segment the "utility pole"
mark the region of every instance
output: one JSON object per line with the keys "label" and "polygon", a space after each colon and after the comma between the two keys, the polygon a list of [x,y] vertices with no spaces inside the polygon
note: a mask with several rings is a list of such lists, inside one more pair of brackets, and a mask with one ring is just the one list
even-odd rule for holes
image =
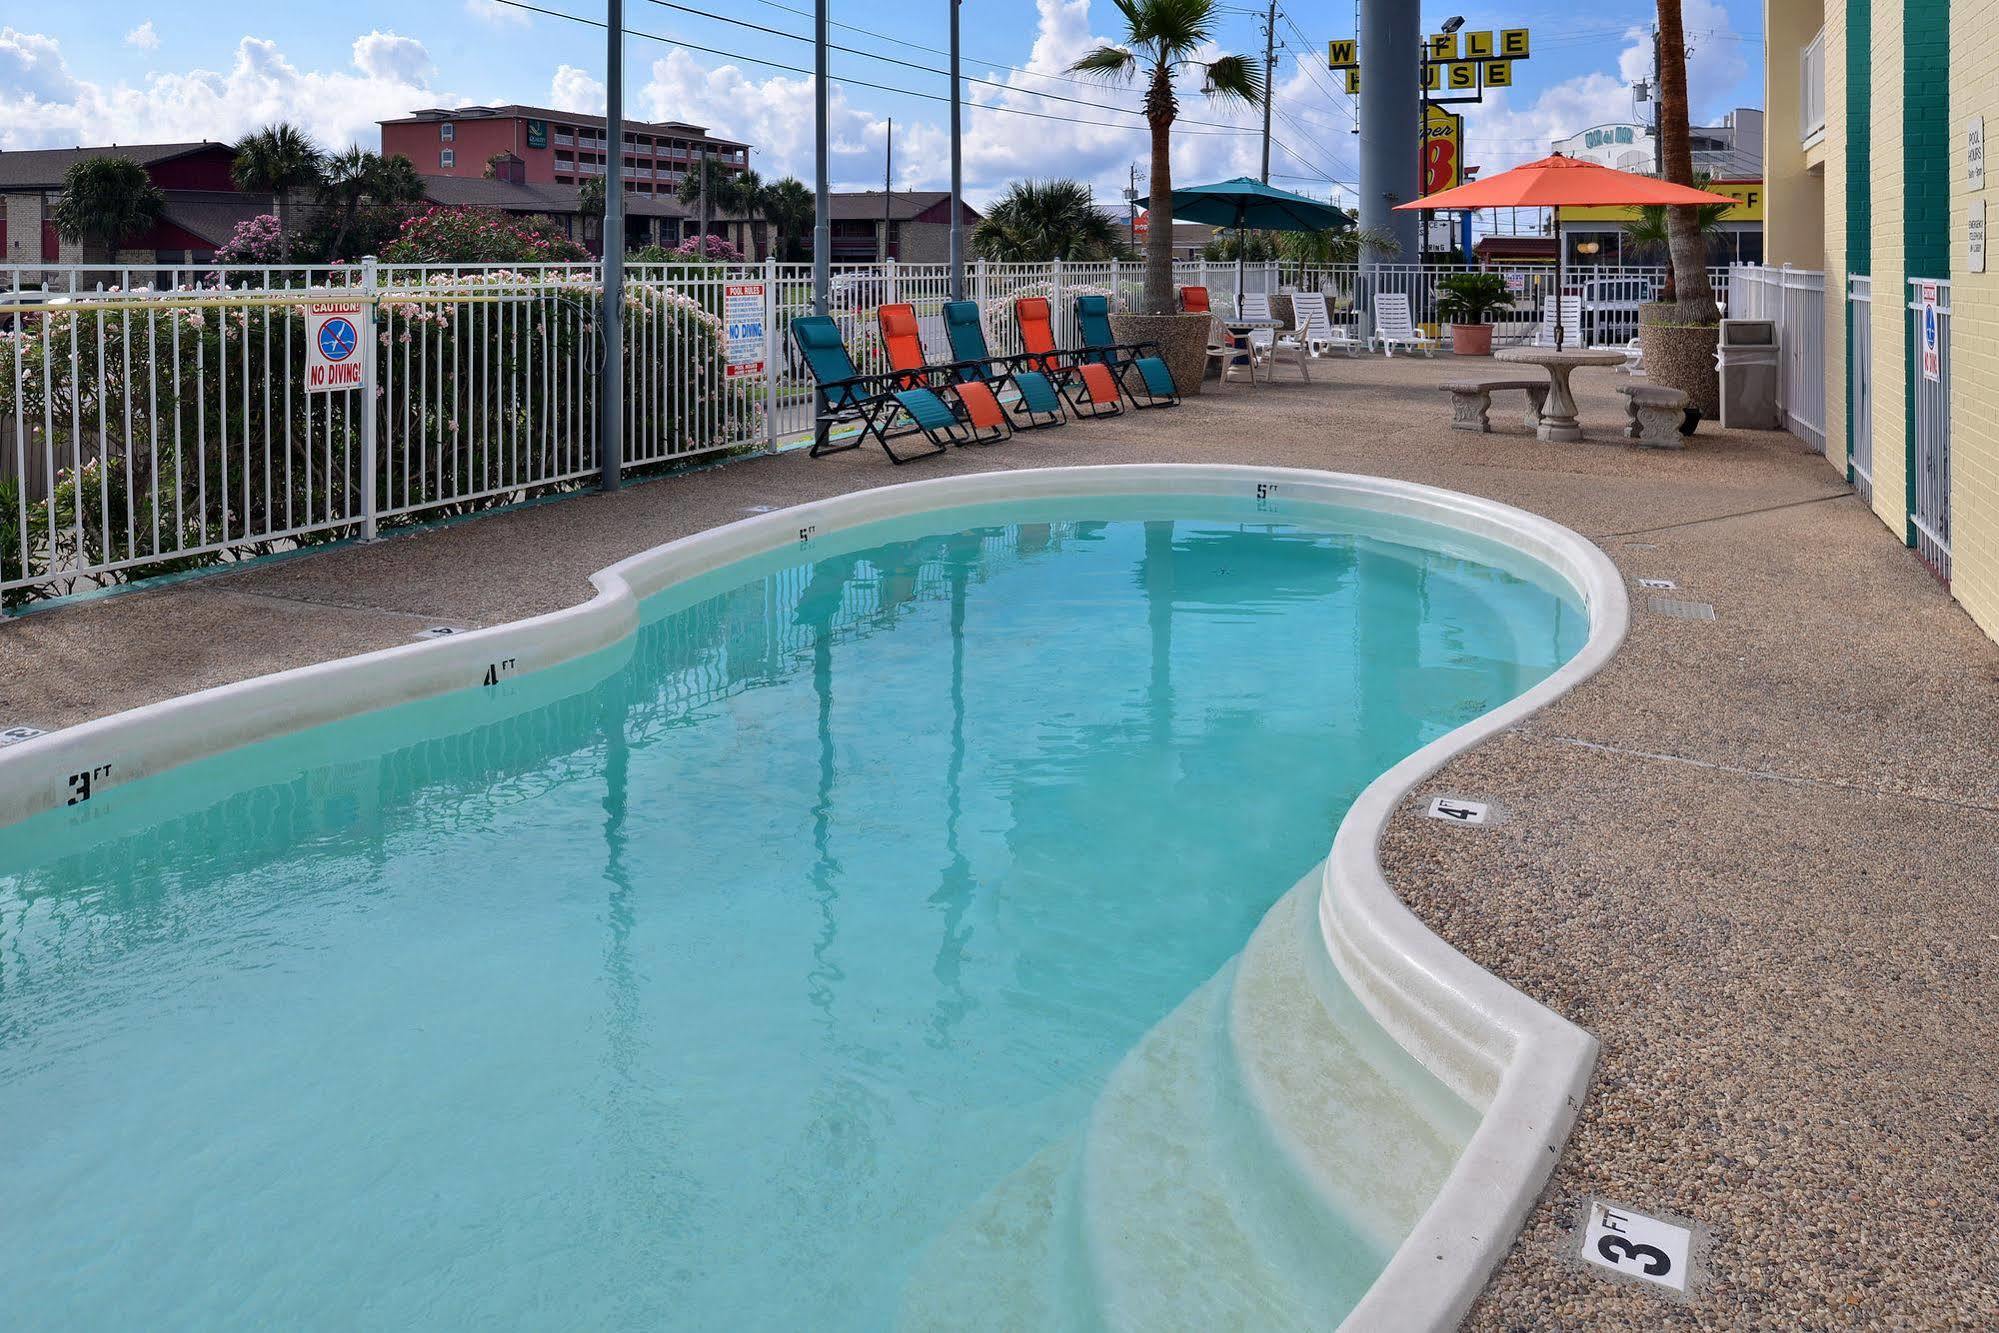
{"label": "utility pole", "polygon": [[954,301],[963,301],[963,260],[961,116],[960,43],[960,0],[950,0],[950,27],[949,54],[951,89],[950,118],[951,214],[948,253],[950,298]]}
{"label": "utility pole", "polygon": [[879,248],[879,260],[885,264],[889,258],[892,225],[891,202],[893,147],[893,117],[887,119],[885,146],[883,223]]}
{"label": "utility pole", "polygon": [[813,305],[816,315],[825,316],[829,313],[831,247],[829,181],[830,170],[828,88],[828,0],[815,0],[815,209],[813,263]]}
{"label": "utility pole", "polygon": [[1261,169],[1260,180],[1268,186],[1270,175],[1272,114],[1272,97],[1275,80],[1274,76],[1276,63],[1274,44],[1274,29],[1276,9],[1276,0],[1270,0],[1266,16],[1266,84],[1263,111]]}
{"label": "utility pole", "polygon": [[601,228],[603,294],[600,318],[604,362],[600,379],[600,477],[602,489],[613,492],[621,486],[623,371],[622,327],[623,315],[623,258],[624,236],[622,95],[623,66],[622,0],[607,0],[607,25],[605,205]]}

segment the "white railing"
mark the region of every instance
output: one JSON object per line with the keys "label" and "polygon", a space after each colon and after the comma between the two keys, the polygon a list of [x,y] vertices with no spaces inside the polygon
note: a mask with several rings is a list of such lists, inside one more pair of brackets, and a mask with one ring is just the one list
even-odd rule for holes
{"label": "white railing", "polygon": [[[137,576],[251,557],[585,487],[600,474],[601,284],[595,265],[211,266],[0,266],[0,609]],[[810,265],[628,265],[621,464],[641,469],[730,452],[774,449],[811,431],[814,386],[789,337],[792,321],[811,310]],[[1391,266],[1370,270],[1196,260],[1175,264],[1176,285],[1207,285],[1217,310],[1229,311],[1236,291],[1324,290],[1359,338],[1375,292],[1404,291],[1419,322],[1435,323],[1439,281],[1458,269]],[[1143,297],[1142,263],[1006,264],[977,262],[964,275],[996,355],[1021,352],[1012,302],[1030,294],[1050,299],[1060,343],[1074,343],[1073,297],[1099,291],[1127,310]],[[914,304],[930,359],[949,359],[941,312],[951,286],[945,265],[836,265],[829,307],[863,370],[886,370],[875,311],[890,300]],[[332,296],[361,303],[367,391],[310,392],[306,384],[308,303]],[[1623,342],[1663,271],[1591,269],[1574,275],[1569,290],[1586,296],[1586,337]],[[1502,269],[1519,294],[1500,336],[1531,339],[1553,276],[1545,265]],[[754,317],[762,341],[727,355],[723,319]]]}
{"label": "white railing", "polygon": [[1871,504],[1873,493],[1873,411],[1871,337],[1872,322],[1871,276],[1855,274],[1849,277],[1850,368],[1847,406],[1850,438],[1849,471],[1857,493]]}
{"label": "white railing", "polygon": [[1779,401],[1786,430],[1825,452],[1825,276],[1823,271],[1743,265],[1732,270],[1730,289],[1734,296],[1729,313],[1734,317],[1771,320],[1776,324],[1780,358]]}
{"label": "white railing", "polygon": [[1914,425],[1911,456],[1913,501],[1908,517],[1919,556],[1945,584],[1951,580],[1951,281],[1910,278],[1908,305],[1915,372],[1910,377]]}
{"label": "white railing", "polygon": [[1825,90],[1826,82],[1825,55],[1825,34],[1822,27],[1799,56],[1800,98],[1800,144],[1809,145],[1822,136],[1826,122]]}

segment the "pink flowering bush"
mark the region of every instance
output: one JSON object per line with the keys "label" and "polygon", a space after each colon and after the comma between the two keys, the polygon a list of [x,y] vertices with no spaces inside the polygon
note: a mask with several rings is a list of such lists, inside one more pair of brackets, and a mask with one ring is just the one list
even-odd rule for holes
{"label": "pink flowering bush", "polygon": [[239,223],[229,241],[215,251],[215,259],[222,263],[275,264],[282,261],[282,241],[278,218],[273,214],[262,214]]}
{"label": "pink flowering bush", "polygon": [[496,211],[455,207],[434,207],[413,215],[403,224],[400,235],[383,250],[382,260],[400,264],[512,263],[553,263],[586,261],[590,256],[582,246],[560,234],[545,220],[520,219]]}
{"label": "pink flowering bush", "polygon": [[720,237],[709,235],[687,238],[667,254],[675,261],[704,260],[709,262],[740,263],[744,261],[743,252],[735,245]]}

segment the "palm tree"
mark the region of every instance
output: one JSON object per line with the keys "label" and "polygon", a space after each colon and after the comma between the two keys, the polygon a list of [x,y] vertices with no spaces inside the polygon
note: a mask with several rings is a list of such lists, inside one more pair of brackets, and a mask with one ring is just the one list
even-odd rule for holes
{"label": "palm tree", "polygon": [[701,199],[704,178],[709,214],[725,213],[756,221],[765,209],[764,186],[755,170],[731,167],[711,154],[700,159],[697,169],[684,175],[678,190],[678,198],[684,204],[694,204]]}
{"label": "palm tree", "polygon": [[[1690,135],[1685,44],[1680,0],[1657,0],[1658,88],[1657,116],[1665,180],[1690,187],[1694,182]],[[1673,279],[1682,320],[1699,325],[1718,322],[1720,313],[1707,272],[1706,245],[1698,224],[1699,205],[1669,207],[1665,218]]]}
{"label": "palm tree", "polygon": [[973,255],[998,262],[1039,263],[1057,259],[1090,262],[1115,258],[1125,252],[1120,229],[1110,217],[1094,206],[1087,185],[1070,179],[1012,181],[1002,195],[989,209],[970,237]]}
{"label": "palm tree", "polygon": [[1280,258],[1304,265],[1341,266],[1357,264],[1364,251],[1371,251],[1381,258],[1392,259],[1400,253],[1400,244],[1393,232],[1381,227],[1363,228],[1350,227],[1343,230],[1278,233],[1277,250]]}
{"label": "palm tree", "polygon": [[[1622,224],[1622,235],[1626,242],[1651,253],[1670,252],[1671,240],[1668,210],[1659,204],[1638,207],[1636,217]],[[1694,207],[1696,231],[1700,238],[1704,271],[1709,239],[1720,231],[1720,221],[1732,206],[1724,203]],[[1659,300],[1671,302],[1677,299],[1676,270],[1669,264]],[[1706,172],[1696,172],[1693,178],[1693,187],[1705,190],[1710,188],[1711,176]]]}
{"label": "palm tree", "polygon": [[810,233],[815,221],[815,201],[812,191],[795,177],[785,177],[768,185],[763,192],[763,211],[775,231],[779,249],[787,262],[799,261],[804,251],[803,238]]}
{"label": "palm tree", "polygon": [[1144,77],[1143,109],[1151,132],[1150,223],[1146,248],[1145,313],[1164,314],[1173,311],[1170,135],[1179,108],[1174,79],[1184,70],[1201,70],[1204,96],[1221,105],[1257,106],[1266,95],[1260,64],[1242,55],[1225,55],[1209,61],[1199,57],[1210,44],[1220,16],[1218,0],[1114,0],[1126,24],[1125,46],[1101,46],[1072,64],[1072,72],[1125,83]]}
{"label": "palm tree", "polygon": [[236,145],[232,174],[239,189],[272,194],[273,210],[278,220],[281,259],[289,260],[289,234],[286,224],[286,196],[289,192],[318,184],[323,176],[324,153],[305,132],[287,122],[280,122],[248,135]]}
{"label": "palm tree", "polygon": [[127,157],[104,156],[85,159],[72,165],[65,174],[60,195],[53,209],[53,220],[60,235],[83,246],[85,261],[111,262],[122,240],[153,225],[164,207],[164,197],[141,166]]}
{"label": "palm tree", "polygon": [[364,205],[389,206],[412,204],[424,199],[425,187],[410,160],[399,153],[389,157],[355,146],[326,160],[318,192],[322,203],[340,210],[329,258],[347,259],[346,246]]}

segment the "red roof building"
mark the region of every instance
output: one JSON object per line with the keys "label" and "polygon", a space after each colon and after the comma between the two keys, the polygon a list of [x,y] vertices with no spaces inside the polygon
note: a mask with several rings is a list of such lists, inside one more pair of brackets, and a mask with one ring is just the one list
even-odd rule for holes
{"label": "red roof building", "polygon": [[[424,109],[405,117],[380,122],[383,154],[406,156],[425,177],[486,179],[489,163],[508,154],[519,161],[518,180],[529,185],[578,185],[587,178],[603,176],[607,163],[606,121],[603,117],[516,104]],[[711,135],[705,127],[679,122],[624,122],[624,169],[627,194],[673,196],[704,150],[727,167],[747,168],[749,145]]]}

